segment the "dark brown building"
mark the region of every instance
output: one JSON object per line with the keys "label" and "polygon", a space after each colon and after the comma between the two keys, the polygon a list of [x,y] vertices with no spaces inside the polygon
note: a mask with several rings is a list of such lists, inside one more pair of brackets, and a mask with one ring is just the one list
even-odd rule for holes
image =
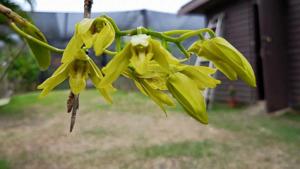
{"label": "dark brown building", "polygon": [[218,78],[222,80],[223,84],[215,91],[215,99],[223,101],[228,99],[229,95],[229,86],[234,86],[238,100],[245,103],[253,103],[259,100],[266,100],[268,112],[271,112],[289,107],[299,109],[300,105],[300,0],[194,0],[181,8],[179,14],[204,14],[207,18],[208,23],[213,18],[221,14],[224,16],[222,23],[223,36],[242,52],[252,65],[255,71],[257,79],[257,89],[250,88],[240,81],[232,82],[228,80],[222,75],[218,73]]}

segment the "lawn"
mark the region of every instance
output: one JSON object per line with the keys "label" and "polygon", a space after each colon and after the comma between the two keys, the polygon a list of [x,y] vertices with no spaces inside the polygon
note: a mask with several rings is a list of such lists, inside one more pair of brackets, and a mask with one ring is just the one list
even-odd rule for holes
{"label": "lawn", "polygon": [[0,108],[0,169],[103,169],[201,169],[295,169],[300,167],[300,115],[287,114],[276,117],[258,113],[253,113],[255,108],[248,108],[230,109],[224,105],[218,104],[209,112],[210,124],[206,126],[198,123],[185,114],[180,108],[170,108],[167,116],[155,105],[143,95],[133,92],[124,92],[120,91],[114,94],[114,105],[107,105],[95,90],[87,90],[80,95],[80,107],[74,130],[71,134],[68,132],[70,115],[66,113],[65,103],[68,96],[68,91],[59,91],[53,92],[44,99],[38,99],[38,93],[30,93],[13,97],[10,104]]}

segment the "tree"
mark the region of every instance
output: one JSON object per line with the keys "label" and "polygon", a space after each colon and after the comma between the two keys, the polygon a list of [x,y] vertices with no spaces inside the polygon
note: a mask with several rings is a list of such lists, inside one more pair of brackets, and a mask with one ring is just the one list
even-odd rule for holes
{"label": "tree", "polygon": [[[18,86],[23,86],[21,87],[28,88],[29,84],[36,81],[38,69],[34,62],[33,57],[29,57],[30,53],[26,50],[24,50],[26,45],[18,37],[16,33],[11,31],[7,22],[7,18],[3,15],[0,15],[0,28],[1,26],[0,39],[0,82],[2,83],[0,91],[0,96],[6,96],[10,94],[10,90],[14,90],[14,87],[19,88]],[[9,0],[0,0],[1,4],[6,6],[15,11],[21,16],[26,19],[30,20],[30,16],[17,4]],[[25,0],[31,7],[33,9],[34,0]],[[14,84],[12,88],[10,84]],[[8,91],[8,86],[11,88]],[[21,83],[23,85],[17,85]]]}

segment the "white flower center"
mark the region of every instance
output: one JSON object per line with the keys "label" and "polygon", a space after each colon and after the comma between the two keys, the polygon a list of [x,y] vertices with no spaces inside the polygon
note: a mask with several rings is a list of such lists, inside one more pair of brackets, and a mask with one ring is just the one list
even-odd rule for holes
{"label": "white flower center", "polygon": [[147,47],[149,43],[149,39],[150,37],[145,34],[141,34],[132,36],[131,37],[130,43],[131,42],[133,46],[141,45],[145,47]]}

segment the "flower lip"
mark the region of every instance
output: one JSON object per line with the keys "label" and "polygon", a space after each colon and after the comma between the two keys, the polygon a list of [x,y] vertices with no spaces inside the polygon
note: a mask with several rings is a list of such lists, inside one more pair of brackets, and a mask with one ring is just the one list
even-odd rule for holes
{"label": "flower lip", "polygon": [[140,34],[132,36],[130,41],[133,46],[142,45],[142,46],[147,47],[149,44],[149,39],[150,37],[148,35],[144,34]]}

